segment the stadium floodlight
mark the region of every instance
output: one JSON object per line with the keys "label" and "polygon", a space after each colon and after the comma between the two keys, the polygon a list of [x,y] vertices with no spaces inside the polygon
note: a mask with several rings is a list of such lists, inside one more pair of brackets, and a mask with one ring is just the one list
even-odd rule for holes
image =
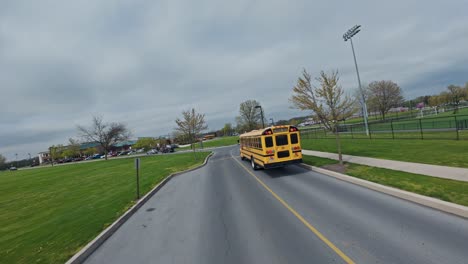
{"label": "stadium floodlight", "polygon": [[353,44],[352,39],[353,36],[360,32],[361,25],[355,25],[345,33],[344,32],[343,37],[344,41],[350,40],[351,45],[352,49],[355,66],[358,80],[359,87],[361,95],[361,99],[364,121],[365,125],[366,135],[369,136],[368,119],[368,115],[366,103],[364,95],[364,91],[362,89],[359,73],[356,58]]}
{"label": "stadium floodlight", "polygon": [[262,128],[265,128],[264,120],[264,116],[263,109],[261,106],[262,105],[256,105],[255,108],[260,108],[261,112],[262,124]]}

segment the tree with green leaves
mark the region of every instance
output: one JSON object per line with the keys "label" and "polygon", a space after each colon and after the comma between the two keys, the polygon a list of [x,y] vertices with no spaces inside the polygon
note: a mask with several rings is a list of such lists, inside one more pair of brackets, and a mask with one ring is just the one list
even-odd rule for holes
{"label": "tree with green leaves", "polygon": [[330,73],[326,73],[321,70],[319,77],[314,79],[318,82],[318,86],[313,85],[311,75],[304,69],[301,77],[299,77],[297,83],[293,88],[293,94],[290,101],[296,109],[312,111],[312,115],[315,120],[320,121],[327,130],[332,131],[335,135],[340,164],[343,165],[341,147],[341,143],[339,133],[338,121],[351,117],[356,111],[355,102],[347,94],[346,96],[343,89],[339,83],[339,76],[337,71],[333,71]]}
{"label": "tree with green leaves", "polygon": [[60,144],[58,145],[53,145],[49,147],[49,153],[51,160],[51,164],[53,167],[54,162],[58,160],[63,158],[64,156],[63,154],[64,150],[64,146]]}
{"label": "tree with green leaves", "polygon": [[79,141],[72,138],[69,138],[69,143],[66,147],[63,153],[64,156],[69,158],[76,157],[80,155],[80,145]]}
{"label": "tree with green leaves", "polygon": [[450,85],[447,87],[449,95],[449,99],[454,108],[453,114],[457,114],[460,101],[466,96],[465,89],[462,88],[462,87],[454,85]]}
{"label": "tree with green leaves", "polygon": [[226,123],[223,128],[222,131],[224,136],[231,136],[234,130],[231,123]]}
{"label": "tree with green leaves", "polygon": [[91,156],[97,153],[98,153],[98,152],[97,148],[93,147],[89,148],[88,148],[83,151],[83,153],[87,156]]}
{"label": "tree with green leaves", "polygon": [[[191,145],[193,144],[200,133],[208,128],[208,127],[205,121],[205,114],[197,113],[193,107],[191,110],[187,110],[182,112],[182,118],[177,118],[175,121],[178,126],[174,129],[186,137]],[[195,148],[192,149],[195,151]]]}
{"label": "tree with green leaves", "polygon": [[260,128],[262,123],[262,119],[261,110],[259,107],[260,103],[255,100],[248,100],[241,103],[239,109],[239,116],[236,117],[237,127],[240,133],[249,131]]}
{"label": "tree with green leaves", "polygon": [[133,147],[137,149],[144,149],[144,151],[147,151],[151,149],[156,147],[158,142],[157,141],[155,138],[149,137],[145,137],[143,138],[139,138],[135,145]]}

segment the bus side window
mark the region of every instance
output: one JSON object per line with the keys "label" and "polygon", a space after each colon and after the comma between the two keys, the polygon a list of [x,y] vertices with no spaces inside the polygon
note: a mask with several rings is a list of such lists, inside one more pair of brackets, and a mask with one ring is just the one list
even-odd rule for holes
{"label": "bus side window", "polygon": [[290,133],[291,143],[292,144],[297,144],[298,142],[298,138],[297,133],[292,133],[291,135]]}
{"label": "bus side window", "polygon": [[267,137],[265,137],[265,147],[270,148],[268,147],[273,147],[273,141],[271,136]]}

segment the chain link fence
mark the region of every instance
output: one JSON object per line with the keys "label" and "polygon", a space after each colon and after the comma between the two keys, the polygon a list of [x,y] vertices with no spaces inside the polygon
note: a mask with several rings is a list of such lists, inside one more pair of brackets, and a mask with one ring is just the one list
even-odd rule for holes
{"label": "chain link fence", "polygon": [[[453,115],[455,116],[435,117],[429,117],[409,119],[396,119],[370,122],[368,126],[369,128],[369,135],[366,134],[364,123],[352,124],[340,124],[338,130],[342,138],[361,139],[418,139],[423,140],[428,139],[451,140],[468,140],[468,115]],[[302,139],[318,139],[334,137],[333,133],[320,126],[315,128],[300,129]]]}

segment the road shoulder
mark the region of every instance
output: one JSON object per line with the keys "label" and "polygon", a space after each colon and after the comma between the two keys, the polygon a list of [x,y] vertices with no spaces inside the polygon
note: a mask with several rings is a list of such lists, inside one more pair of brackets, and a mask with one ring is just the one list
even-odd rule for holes
{"label": "road shoulder", "polygon": [[413,202],[422,205],[445,212],[459,216],[468,219],[468,207],[447,202],[443,201],[433,198],[409,192],[386,186],[357,178],[340,173],[332,171],[317,167],[312,166],[305,164],[299,164],[300,167],[310,170],[332,177],[370,189],[390,195],[395,197]]}
{"label": "road shoulder", "polygon": [[153,196],[165,185],[173,178],[178,175],[186,173],[200,168],[204,166],[208,163],[209,158],[214,154],[210,153],[204,160],[203,164],[187,170],[179,172],[174,173],[168,176],[163,180],[144,196],[139,200],[119,218],[103,231],[94,239],[85,246],[71,258],[65,264],[73,264],[82,263],[96,250],[113,234],[134,214]]}

